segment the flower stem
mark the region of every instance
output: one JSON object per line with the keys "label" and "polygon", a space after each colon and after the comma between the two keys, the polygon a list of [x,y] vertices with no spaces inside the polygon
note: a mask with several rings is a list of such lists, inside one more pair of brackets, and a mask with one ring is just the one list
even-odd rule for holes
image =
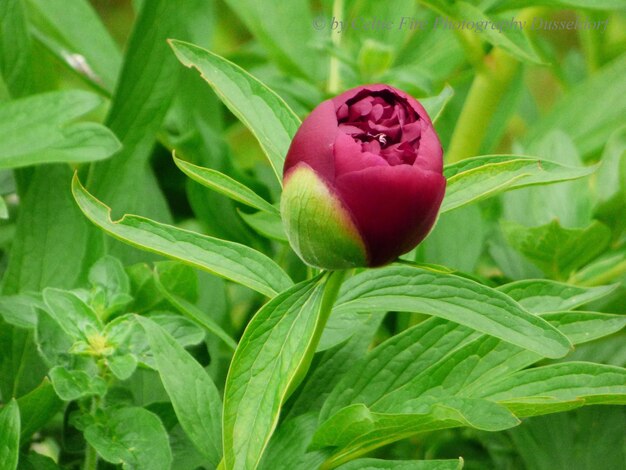
{"label": "flower stem", "polygon": [[[328,92],[332,94],[337,94],[341,88],[340,67],[340,63],[338,58],[335,54],[331,54],[330,57],[329,69]],[[332,13],[334,18],[341,19],[343,15],[344,5],[343,0],[334,0]],[[341,41],[341,34],[338,32],[334,32],[331,27],[331,39],[334,47],[338,48]]]}
{"label": "flower stem", "polygon": [[[484,57],[482,67],[475,67],[476,74],[453,133],[447,155],[448,162],[453,163],[478,154],[492,118],[497,110],[501,100],[516,75],[520,64],[516,59],[499,48],[494,48],[491,53]],[[526,9],[519,15],[518,20],[525,21],[537,10],[533,9]]]}
{"label": "flower stem", "polygon": [[492,53],[485,57],[485,67],[477,71],[451,139],[450,145],[447,154],[448,162],[453,163],[478,154],[490,122],[497,109],[501,99],[515,76],[519,64],[514,58],[499,49],[494,49]]}
{"label": "flower stem", "polygon": [[339,271],[333,271],[327,274],[317,323],[313,335],[309,344],[302,363],[300,365],[288,389],[286,396],[289,397],[297,388],[304,379],[310,367],[312,360],[333,307],[334,303],[337,298],[339,290],[346,274],[344,269]]}
{"label": "flower stem", "polygon": [[[97,470],[98,464],[98,455],[94,447],[87,442],[86,443],[85,457],[84,459],[83,470]],[[91,401],[90,410],[90,414],[94,415],[98,407],[98,402],[95,396]]]}

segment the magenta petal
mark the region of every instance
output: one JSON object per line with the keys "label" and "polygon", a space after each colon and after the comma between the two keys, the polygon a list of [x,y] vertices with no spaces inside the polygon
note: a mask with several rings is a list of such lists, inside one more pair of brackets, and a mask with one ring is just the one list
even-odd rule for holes
{"label": "magenta petal", "polygon": [[329,100],[320,104],[303,122],[292,141],[285,161],[284,170],[285,176],[292,167],[301,162],[306,163],[319,175],[329,182],[333,181],[335,176],[333,152],[333,148],[338,125],[335,108],[333,101]]}
{"label": "magenta petal", "polygon": [[431,125],[427,125],[422,128],[419,144],[418,155],[414,165],[415,166],[440,173],[443,171],[443,150],[441,144],[435,131]]}
{"label": "magenta petal", "polygon": [[346,173],[351,172],[359,171],[369,167],[388,166],[387,161],[383,158],[370,152],[363,152],[362,145],[346,134],[339,133],[336,137],[334,148],[335,173],[337,178]]}
{"label": "magenta petal", "polygon": [[434,223],[445,192],[445,178],[436,172],[426,171],[407,165],[397,166],[374,167],[340,176],[336,179],[336,188],[344,203],[349,209],[366,244],[370,266],[379,266],[392,261],[400,255],[409,251],[427,236]]}

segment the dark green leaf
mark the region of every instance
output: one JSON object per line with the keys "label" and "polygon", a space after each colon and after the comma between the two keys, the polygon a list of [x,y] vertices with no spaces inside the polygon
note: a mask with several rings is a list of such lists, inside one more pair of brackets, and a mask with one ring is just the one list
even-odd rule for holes
{"label": "dark green leaf", "polygon": [[0,436],[0,462],[2,462],[2,468],[8,470],[15,470],[17,467],[19,455],[20,429],[20,418],[19,409],[16,401],[12,399],[0,409]]}

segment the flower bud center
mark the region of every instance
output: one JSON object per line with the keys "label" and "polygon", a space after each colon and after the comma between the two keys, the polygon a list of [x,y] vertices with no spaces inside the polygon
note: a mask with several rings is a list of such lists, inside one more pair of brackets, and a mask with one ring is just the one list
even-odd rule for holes
{"label": "flower bud center", "polygon": [[374,92],[364,90],[339,107],[337,111],[337,117],[340,130],[349,135],[360,145],[363,152],[368,152],[382,158],[390,165],[408,164],[413,165],[417,156],[421,132],[422,121],[416,112],[403,97],[397,95],[389,90]]}

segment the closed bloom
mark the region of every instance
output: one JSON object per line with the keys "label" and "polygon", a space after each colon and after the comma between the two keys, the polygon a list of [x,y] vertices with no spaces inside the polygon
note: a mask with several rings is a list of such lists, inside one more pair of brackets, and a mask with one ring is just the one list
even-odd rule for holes
{"label": "closed bloom", "polygon": [[287,235],[293,248],[307,264],[326,269],[342,269],[360,266],[382,266],[409,251],[425,238],[435,222],[445,191],[445,180],[443,176],[442,148],[431,121],[425,110],[415,99],[401,91],[386,85],[369,85],[355,88],[322,103],[305,119],[292,141],[284,166],[284,186],[281,208]]}

